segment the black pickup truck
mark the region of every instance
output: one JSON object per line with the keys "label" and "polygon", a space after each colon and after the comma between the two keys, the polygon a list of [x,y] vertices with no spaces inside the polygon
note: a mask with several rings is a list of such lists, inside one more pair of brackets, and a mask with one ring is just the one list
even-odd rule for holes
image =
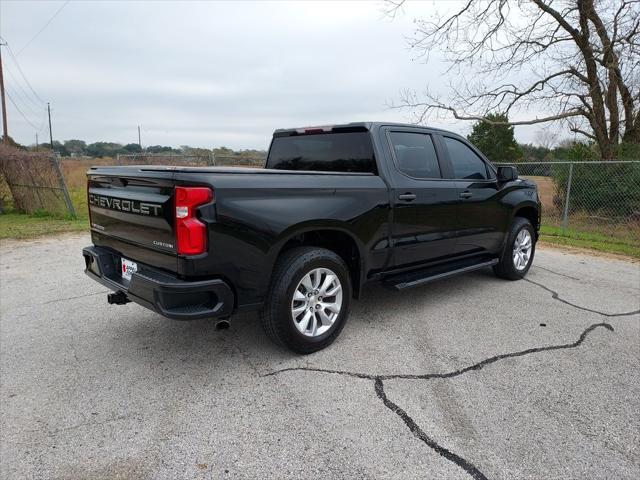
{"label": "black pickup truck", "polygon": [[264,169],[207,167],[145,166],[93,167],[88,173],[88,199],[93,246],[83,249],[87,275],[116,292],[108,296],[109,303],[122,304],[133,301],[169,318],[183,320],[204,318],[227,319],[237,311],[258,310],[267,334],[277,342],[299,353],[310,353],[328,346],[339,334],[347,320],[351,298],[358,298],[367,282],[380,281],[392,289],[402,289],[490,266],[498,276],[515,281],[525,276],[532,262],[540,223],[541,207],[535,183],[518,178],[515,167],[495,167],[472,145],[454,133],[432,128],[375,122],[280,130],[274,132]]}

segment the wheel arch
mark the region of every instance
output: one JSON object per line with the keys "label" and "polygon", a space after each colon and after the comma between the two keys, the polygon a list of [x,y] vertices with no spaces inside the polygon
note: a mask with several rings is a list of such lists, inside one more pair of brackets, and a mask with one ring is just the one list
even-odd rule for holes
{"label": "wheel arch", "polygon": [[363,272],[365,272],[365,262],[362,243],[344,225],[334,224],[314,225],[299,225],[292,227],[282,234],[280,239],[272,248],[271,257],[272,265],[286,251],[292,248],[300,246],[313,246],[327,249],[333,251],[343,259],[349,271],[353,294],[353,298],[359,298],[363,283]]}
{"label": "wheel arch", "polygon": [[513,218],[519,217],[524,218],[530,221],[534,228],[535,234],[537,239],[539,235],[540,223],[540,210],[538,205],[532,202],[530,204],[529,202],[518,205],[514,211]]}

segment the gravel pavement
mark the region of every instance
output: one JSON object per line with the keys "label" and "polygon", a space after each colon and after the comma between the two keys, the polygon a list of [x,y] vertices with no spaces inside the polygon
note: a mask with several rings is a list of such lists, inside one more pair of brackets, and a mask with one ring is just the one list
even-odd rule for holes
{"label": "gravel pavement", "polygon": [[401,292],[389,292],[374,284],[352,307],[351,317],[339,339],[330,348],[309,356],[295,356],[272,345],[262,332],[254,313],[233,317],[230,330],[217,331],[211,321],[178,322],[167,320],[134,304],[109,306],[104,288],[84,275],[81,248],[91,243],[87,235],[68,235],[30,241],[4,241],[0,246],[0,477],[8,479],[230,479],[385,478],[408,479],[640,479],[640,264],[540,248],[526,281],[510,282],[495,278],[488,270]]}

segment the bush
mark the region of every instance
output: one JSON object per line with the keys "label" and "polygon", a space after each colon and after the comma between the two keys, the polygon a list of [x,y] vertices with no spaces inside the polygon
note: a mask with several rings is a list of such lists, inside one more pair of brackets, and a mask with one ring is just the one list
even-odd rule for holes
{"label": "bush", "polygon": [[[609,163],[583,163],[574,165],[571,185],[569,207],[571,212],[579,210],[609,218],[627,217],[640,214],[640,164],[631,164]],[[553,203],[559,208],[563,208],[566,195],[570,165],[553,165],[552,174],[556,187],[556,195]]]}

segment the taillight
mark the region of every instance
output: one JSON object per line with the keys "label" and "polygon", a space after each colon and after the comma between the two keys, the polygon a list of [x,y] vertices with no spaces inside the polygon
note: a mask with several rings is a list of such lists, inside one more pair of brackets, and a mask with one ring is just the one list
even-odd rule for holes
{"label": "taillight", "polygon": [[175,226],[177,253],[185,255],[194,255],[204,253],[207,247],[207,232],[206,225],[196,218],[196,207],[209,202],[213,199],[213,193],[211,189],[204,187],[175,187]]}

